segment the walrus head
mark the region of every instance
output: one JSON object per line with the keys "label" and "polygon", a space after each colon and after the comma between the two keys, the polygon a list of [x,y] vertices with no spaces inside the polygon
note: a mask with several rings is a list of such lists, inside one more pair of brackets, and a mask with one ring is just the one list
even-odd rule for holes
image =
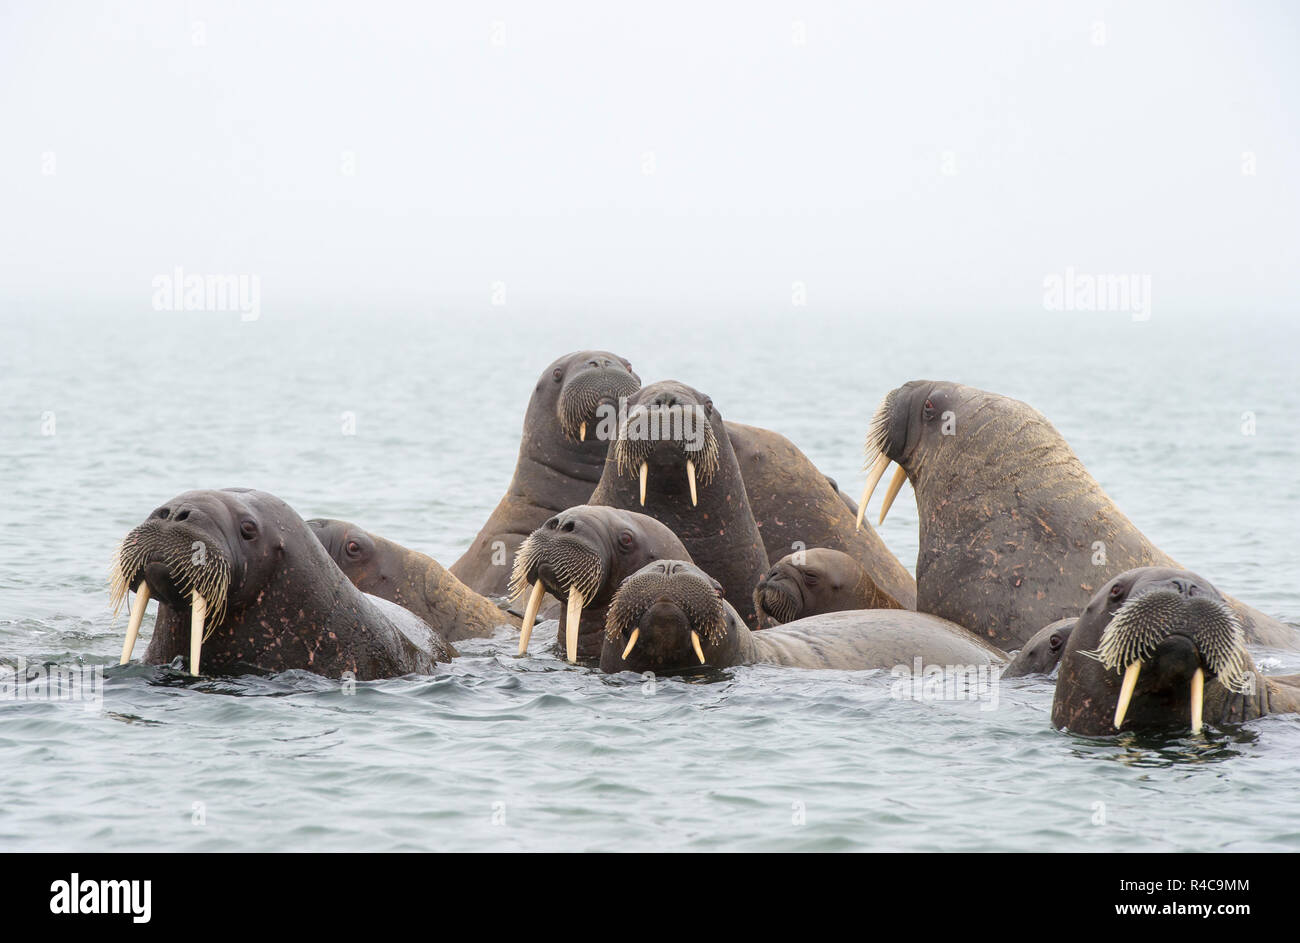
{"label": "walrus head", "polygon": [[868,476],[858,508],[858,527],[862,522],[869,499],[891,462],[898,465],[882,500],[878,523],[882,524],[905,479],[915,482],[931,468],[942,474],[960,474],[963,469],[997,464],[1004,452],[1021,458],[1039,444],[1065,448],[1065,442],[1041,414],[1025,403],[994,393],[944,381],[914,380],[887,393],[872,418],[865,447]]}
{"label": "walrus head", "polygon": [[622,582],[609,608],[601,664],[604,671],[652,671],[665,673],[696,669],[711,662],[717,667],[730,663],[725,656],[728,645],[735,645],[735,627],[740,624],[739,616],[724,602],[722,586],[692,563],[678,560],[664,560],[649,564]]}
{"label": "walrus head", "polygon": [[755,608],[761,626],[787,623],[809,616],[837,611],[872,608],[890,608],[889,599],[875,584],[859,562],[850,555],[835,549],[818,547],[794,552],[779,560],[758,583],[754,593]]}
{"label": "walrus head", "polygon": [[1211,722],[1240,721],[1266,713],[1264,686],[1245,647],[1241,620],[1211,583],[1188,571],[1167,567],[1142,567],[1118,575],[1097,593],[1082,612],[1062,656],[1053,709],[1053,724],[1078,733],[1099,735],[1125,729],[1189,729],[1199,734],[1207,717]]}
{"label": "walrus head", "polygon": [[394,576],[379,565],[376,538],[367,531],[352,523],[333,519],[310,519],[306,523],[334,561],[356,586],[364,592],[388,599],[392,599],[392,593],[386,585],[392,582]]}
{"label": "walrus head", "polygon": [[534,397],[544,402],[553,400],[555,420],[568,440],[584,442],[597,428],[600,407],[616,410],[621,398],[629,397],[640,388],[640,378],[632,371],[630,362],[607,351],[580,351],[560,357],[541,374]]}
{"label": "walrus head", "polygon": [[671,495],[689,493],[691,506],[698,505],[698,486],[710,484],[719,467],[720,457],[718,436],[713,423],[722,424],[710,398],[684,384],[674,381],[663,381],[644,387],[629,399],[626,417],[621,417],[612,452],[618,474],[639,477],[640,503],[645,506],[648,482],[653,478],[656,492]]}
{"label": "walrus head", "polygon": [[1007,678],[1038,674],[1051,676],[1057,668],[1073,629],[1077,622],[1077,616],[1054,621],[1033,635],[1017,653],[1003,671],[1001,677]]}
{"label": "walrus head", "polygon": [[[581,627],[584,614],[591,614],[603,629],[605,608],[624,577],[662,556],[686,556],[685,548],[665,525],[640,513],[609,507],[584,505],[568,509],[549,519],[526,539],[515,555],[510,594],[527,600],[518,654],[526,653],[534,622],[545,591],[566,602],[565,623],[565,649],[569,662],[575,662],[580,655],[595,657],[599,650],[583,651]],[[586,634],[592,644],[598,644],[599,632]]]}
{"label": "walrus head", "polygon": [[149,598],[153,597],[190,620],[190,671],[199,675],[201,646],[225,621],[229,613],[246,607],[261,590],[264,575],[277,564],[285,548],[279,521],[285,514],[296,520],[294,512],[274,496],[244,488],[219,491],[192,491],[180,495],[153,511],[147,519],[128,533],[116,552],[110,575],[111,604],[116,612],[131,589],[136,592],[120,663],[129,661]]}

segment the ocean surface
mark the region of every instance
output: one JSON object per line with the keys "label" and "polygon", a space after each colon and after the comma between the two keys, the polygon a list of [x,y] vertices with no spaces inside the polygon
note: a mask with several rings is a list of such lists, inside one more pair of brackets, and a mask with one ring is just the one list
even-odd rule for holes
{"label": "ocean surface", "polygon": [[[1004,680],[996,703],[896,699],[888,675],[747,667],[692,681],[615,676],[566,665],[542,650],[553,635],[540,629],[529,657],[515,658],[513,633],[461,645],[463,656],[434,675],[358,684],[354,693],[313,675],[194,680],[165,669],[117,665],[126,619],[108,612],[107,568],[117,542],[156,506],[185,489],[249,486],[279,494],[304,516],[342,517],[452,564],[484,521],[511,477],[525,404],[541,369],[568,350],[605,347],[628,357],[645,382],[676,377],[709,393],[724,417],[780,430],[853,495],[861,489],[865,427],[883,393],[915,377],[955,380],[1028,400],[1054,422],[1118,505],[1163,549],[1225,590],[1289,622],[1300,625],[1300,402],[1296,326],[1225,313],[1221,318],[1037,312],[931,318],[863,312],[663,310],[607,305],[436,308],[392,313],[266,310],[251,323],[234,314],[157,312],[145,309],[5,307],[0,334],[0,662],[103,668],[102,701],[0,700],[0,850],[1048,850],[1292,850],[1300,847],[1300,800],[1295,790],[1300,718],[1282,715],[1200,739],[1082,738],[1052,730],[1050,681]],[[880,532],[910,570],[917,550],[916,508],[906,488]],[[1300,671],[1300,653],[1256,653],[1266,674]]]}

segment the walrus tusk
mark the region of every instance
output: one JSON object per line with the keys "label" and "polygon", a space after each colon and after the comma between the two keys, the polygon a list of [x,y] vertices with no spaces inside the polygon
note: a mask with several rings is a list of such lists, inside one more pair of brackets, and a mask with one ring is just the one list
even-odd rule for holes
{"label": "walrus tusk", "polygon": [[904,467],[898,466],[885,494],[878,521],[878,526],[882,524],[894,500],[907,476]]}
{"label": "walrus tusk", "polygon": [[132,606],[125,640],[119,664],[126,665],[130,660],[146,608],[150,598],[150,592],[147,583],[142,582],[136,593]]}
{"label": "walrus tusk", "polygon": [[1191,680],[1191,731],[1193,735],[1199,735],[1203,727],[1203,704],[1205,675],[1203,669],[1198,667]]}
{"label": "walrus tusk", "polygon": [[581,592],[571,587],[569,594],[566,622],[566,653],[569,663],[576,663],[579,626],[584,600]]}
{"label": "walrus tusk", "polygon": [[626,660],[628,656],[633,650],[639,638],[639,628],[634,628],[627,645],[622,653],[622,659]]}
{"label": "walrus tusk", "polygon": [[192,595],[192,609],[190,647],[190,660],[191,674],[197,677],[200,672],[200,659],[206,613],[206,602],[196,590]]}
{"label": "walrus tusk", "polygon": [[641,507],[645,505],[647,481],[648,477],[648,464],[644,461],[640,467],[639,473],[640,483],[640,501]]}
{"label": "walrus tusk", "polygon": [[585,421],[580,424],[580,440],[585,442],[586,428],[586,423]]}
{"label": "walrus tusk", "polygon": [[867,481],[864,487],[859,505],[857,517],[857,529],[861,529],[867,505],[869,500],[885,471],[891,462],[887,455],[881,454],[873,465],[869,473]]}
{"label": "walrus tusk", "polygon": [[538,611],[545,591],[540,579],[533,584],[527,601],[525,613],[521,627],[521,636],[518,654],[522,656],[526,653]]}
{"label": "walrus tusk", "polygon": [[1142,664],[1141,660],[1136,660],[1127,667],[1122,683],[1114,718],[1114,725],[1117,730],[1121,727],[1126,715],[1139,675]]}
{"label": "walrus tusk", "polygon": [[686,468],[689,485],[692,507],[697,506],[697,493],[695,465],[692,459],[687,459],[686,464]]}
{"label": "walrus tusk", "polygon": [[693,630],[691,632],[691,640],[693,648],[701,664],[705,664],[706,660],[702,650],[700,638],[697,632]]}

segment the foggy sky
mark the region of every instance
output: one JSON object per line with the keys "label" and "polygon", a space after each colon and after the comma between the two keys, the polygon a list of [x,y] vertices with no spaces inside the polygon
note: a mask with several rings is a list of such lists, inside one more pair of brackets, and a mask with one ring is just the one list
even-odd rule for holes
{"label": "foggy sky", "polygon": [[505,284],[510,304],[596,309],[618,303],[690,311],[788,309],[793,283],[804,284],[811,309],[974,312],[1041,308],[1043,276],[1062,271],[1150,274],[1155,311],[1291,313],[1297,302],[1300,143],[1296,104],[1300,14],[1281,3],[730,3],[469,3],[2,3],[0,15],[0,302],[7,313],[28,302],[149,306],[151,277],[179,265],[196,272],[257,274],[266,315],[327,305],[354,310],[427,310],[487,304],[494,283]]}

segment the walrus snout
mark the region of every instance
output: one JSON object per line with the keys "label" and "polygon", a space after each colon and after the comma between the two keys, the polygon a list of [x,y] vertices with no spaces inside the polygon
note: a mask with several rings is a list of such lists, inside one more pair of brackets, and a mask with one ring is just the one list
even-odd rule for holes
{"label": "walrus snout", "polygon": [[656,469],[656,483],[664,479],[670,483],[663,493],[673,495],[683,493],[680,482],[685,481],[692,507],[698,506],[698,486],[711,483],[720,465],[720,446],[711,419],[715,414],[711,400],[674,381],[664,381],[642,389],[620,419],[618,435],[613,447],[613,454],[619,475],[639,476],[641,506],[645,506],[651,465]]}
{"label": "walrus snout", "polygon": [[704,647],[719,644],[726,637],[725,612],[720,584],[694,565],[683,561],[654,561],[626,579],[617,592],[607,614],[606,644],[622,646],[621,660],[627,670],[659,669],[672,670],[707,664]]}
{"label": "walrus snout", "polygon": [[191,673],[198,675],[201,643],[224,618],[231,584],[232,568],[223,544],[226,538],[217,516],[198,502],[177,501],[159,508],[127,535],[118,549],[110,577],[110,603],[115,612],[130,590],[136,590],[120,662],[125,665],[130,659],[148,602],[152,596],[180,612],[189,612],[191,623]]}
{"label": "walrus snout", "polygon": [[798,570],[789,564],[780,561],[765,575],[754,591],[754,604],[761,623],[776,624],[787,623],[798,619],[803,606],[803,598],[799,587],[802,577]]}
{"label": "walrus snout", "polygon": [[1194,735],[1202,730],[1206,683],[1213,683],[1238,694],[1248,693],[1254,685],[1252,666],[1244,644],[1244,631],[1238,616],[1212,585],[1191,573],[1163,568],[1143,568],[1120,575],[1097,594],[1079,621],[1094,624],[1107,617],[1095,650],[1081,653],[1102,663],[1108,674],[1108,684],[1114,684],[1110,671],[1121,675],[1113,719],[1114,729],[1120,730],[1128,719],[1133,727],[1173,724],[1179,716],[1188,718]]}
{"label": "walrus snout", "polygon": [[611,439],[614,426],[601,421],[615,416],[619,401],[634,394],[640,387],[640,380],[623,361],[607,354],[594,354],[583,363],[566,371],[559,367],[563,384],[556,402],[556,417],[564,434],[569,438],[586,442],[590,426],[594,426],[599,439]]}

